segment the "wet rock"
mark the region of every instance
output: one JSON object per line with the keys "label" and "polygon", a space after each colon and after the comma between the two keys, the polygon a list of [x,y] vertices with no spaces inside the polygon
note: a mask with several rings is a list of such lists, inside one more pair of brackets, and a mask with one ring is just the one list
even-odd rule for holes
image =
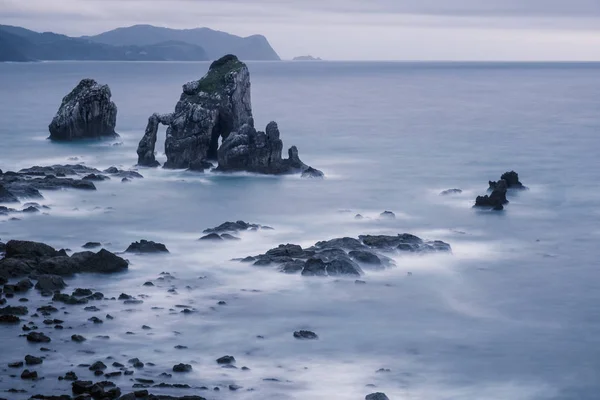
{"label": "wet rock", "polygon": [[24,364],[24,362],[23,361],[19,361],[17,362],[9,363],[8,366],[10,368],[22,368]]}
{"label": "wet rock", "polygon": [[97,361],[88,368],[91,371],[103,371],[108,368],[107,367],[103,362],[99,361]]}
{"label": "wet rock", "polygon": [[143,362],[142,362],[137,358],[133,358],[128,361],[134,368],[139,369],[143,368],[145,366]]}
{"label": "wet rock", "polygon": [[32,206],[28,206],[30,207],[25,208],[20,212],[24,213],[36,213],[40,211],[38,208]]}
{"label": "wet rock", "polygon": [[229,390],[234,391],[238,391],[236,390],[242,389],[242,386],[241,386],[234,384],[230,384],[229,386]]}
{"label": "wet rock", "polygon": [[289,274],[293,274],[300,273],[304,269],[305,265],[306,262],[302,260],[294,260],[285,263],[281,266],[280,270],[285,273]]}
{"label": "wet rock", "polygon": [[394,213],[390,211],[385,211],[380,214],[380,218],[385,219],[395,219],[396,217]]}
{"label": "wet rock", "polygon": [[28,342],[39,343],[47,343],[52,342],[50,338],[44,334],[39,332],[29,332],[26,337]]}
{"label": "wet rock", "polygon": [[89,321],[95,324],[101,324],[104,322],[99,318],[94,316],[94,317],[89,318],[88,321]]}
{"label": "wet rock", "polygon": [[77,343],[81,343],[87,340],[86,339],[86,338],[80,335],[75,334],[71,336],[71,340]]}
{"label": "wet rock", "polygon": [[321,171],[311,167],[307,167],[309,168],[304,169],[301,175],[302,178],[315,178],[319,179],[320,178],[324,178],[324,173]]}
{"label": "wet rock", "polygon": [[446,196],[450,195],[461,194],[462,192],[462,190],[460,189],[447,189],[449,190],[445,190],[440,193],[441,196]]}
{"label": "wet rock", "polygon": [[38,375],[36,371],[31,371],[26,369],[26,370],[23,371],[21,375],[21,379],[26,380],[34,380],[38,379]]}
{"label": "wet rock", "polygon": [[155,167],[161,166],[160,164],[155,158],[155,148],[158,130],[160,124],[169,125],[172,123],[173,118],[173,114],[160,114],[156,113],[149,117],[144,136],[139,143],[137,151],[138,157],[138,166]]}
{"label": "wet rock", "polygon": [[3,308],[0,308],[0,315],[13,315],[24,316],[28,314],[28,308],[24,306],[7,306]]}
{"label": "wet rock", "polygon": [[66,294],[58,293],[54,295],[52,299],[53,301],[63,303],[69,305],[81,305],[86,304],[88,303],[88,299],[84,298],[79,298],[74,296],[70,296]]}
{"label": "wet rock", "polygon": [[91,289],[87,289],[77,288],[73,291],[72,296],[77,297],[81,297],[92,296],[93,294],[92,290]]}
{"label": "wet rock", "polygon": [[220,357],[220,358],[216,360],[217,363],[223,365],[234,364],[236,361],[234,357],[232,356],[227,355],[227,356]]}
{"label": "wet rock", "polygon": [[[474,207],[489,208],[494,209],[492,210],[500,211],[504,209],[504,205],[508,203],[506,196],[508,188],[507,184],[505,180],[501,180],[493,183],[494,189],[490,195],[478,196],[476,199]],[[492,183],[489,184],[492,186]]]}
{"label": "wet rock", "polygon": [[89,138],[114,137],[118,136],[115,130],[117,111],[117,107],[111,100],[111,91],[107,85],[101,85],[92,79],[83,79],[68,95],[63,98],[62,103],[56,115],[49,126],[50,140],[67,141]]}
{"label": "wet rock", "polygon": [[78,379],[77,375],[72,371],[68,372],[67,372],[64,377],[59,377],[59,380],[73,381],[77,381]]}
{"label": "wet rock", "polygon": [[155,286],[153,282],[148,281],[144,283],[143,286],[150,287],[151,287]]}
{"label": "wet rock", "polygon": [[122,272],[128,268],[128,262],[122,258],[102,248],[98,253],[93,253],[87,252],[74,254],[70,257],[79,261],[79,268],[81,272],[106,273]]}
{"label": "wet rock", "polygon": [[241,221],[232,222],[228,221],[214,228],[206,229],[202,232],[206,234],[215,233],[219,234],[226,233],[236,233],[240,231],[257,230],[263,228],[261,225],[250,223],[245,222],[240,220]]}
{"label": "wet rock", "polygon": [[20,258],[31,259],[47,257],[54,257],[59,255],[55,249],[45,244],[36,242],[29,241],[11,240],[6,245],[6,251],[5,258],[14,258],[18,257]]}
{"label": "wet rock", "polygon": [[66,284],[63,279],[59,276],[55,275],[45,275],[41,275],[37,277],[37,282],[34,288],[42,292],[47,291],[52,292],[61,290],[65,288]]}
{"label": "wet rock", "polygon": [[301,331],[295,331],[293,334],[294,338],[302,340],[314,340],[318,339],[318,335],[315,333],[311,331],[303,330],[299,330]]}
{"label": "wet rock", "polygon": [[82,248],[87,249],[93,249],[97,248],[102,247],[102,244],[98,242],[88,242],[82,246]]}
{"label": "wet rock", "polygon": [[93,385],[93,382],[89,381],[76,381],[72,383],[72,391],[75,395],[79,395],[83,394],[88,393]]}
{"label": "wet rock", "polygon": [[181,364],[174,365],[172,370],[174,371],[172,372],[183,373],[192,371],[192,366],[188,364],[179,363]]}
{"label": "wet rock", "polygon": [[199,240],[208,241],[221,241],[223,240],[219,234],[215,233],[210,233],[212,234],[209,234],[200,238]]}
{"label": "wet rock", "polygon": [[20,322],[21,321],[19,317],[15,315],[0,315],[0,324],[16,324]]}
{"label": "wet rock", "polygon": [[[513,189],[522,190],[527,189],[519,180],[518,172],[513,171],[509,171],[511,172],[506,172],[501,176],[500,180],[505,181],[507,189]],[[493,191],[496,189],[499,182],[489,181],[489,190]]]}
{"label": "wet rock", "polygon": [[366,396],[365,399],[366,400],[389,400],[389,399],[384,393],[378,392],[377,393],[373,393]]}
{"label": "wet rock", "polygon": [[50,305],[45,306],[39,307],[38,307],[36,311],[45,316],[47,316],[53,313],[59,312],[58,311],[58,309]]}
{"label": "wet rock", "polygon": [[1,183],[0,184],[0,203],[18,203],[19,201],[16,195],[15,195],[10,191]]}
{"label": "wet rock", "polygon": [[110,178],[108,176],[100,174],[89,174],[82,178],[83,180],[94,181],[101,181],[110,180]]}
{"label": "wet rock", "polygon": [[126,250],[126,252],[133,253],[167,253],[169,252],[165,245],[160,243],[152,242],[154,241],[140,240],[142,241],[132,243]]}
{"label": "wet rock", "polygon": [[30,355],[26,355],[25,357],[25,361],[26,365],[38,365],[43,363],[43,359]]}

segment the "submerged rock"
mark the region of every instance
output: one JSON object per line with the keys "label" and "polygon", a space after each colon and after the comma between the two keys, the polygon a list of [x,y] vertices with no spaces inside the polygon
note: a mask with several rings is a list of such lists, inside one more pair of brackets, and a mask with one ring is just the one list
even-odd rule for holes
{"label": "submerged rock", "polygon": [[142,240],[141,241],[132,243],[126,250],[126,252],[131,253],[167,253],[169,252],[165,245],[161,243],[157,243],[152,241]]}
{"label": "submerged rock", "polygon": [[311,331],[303,330],[299,330],[301,331],[295,331],[293,334],[294,338],[304,340],[314,340],[318,339],[318,335],[315,333]]}
{"label": "submerged rock", "polygon": [[111,100],[111,91],[107,85],[101,85],[92,79],[83,79],[68,95],[63,98],[60,108],[49,126],[50,140],[67,141],[89,138],[114,137],[118,136],[115,130],[117,114],[117,107]]}
{"label": "submerged rock", "polygon": [[461,194],[462,192],[462,190],[460,189],[447,189],[449,190],[445,190],[440,193],[441,196],[445,196],[457,194]]}

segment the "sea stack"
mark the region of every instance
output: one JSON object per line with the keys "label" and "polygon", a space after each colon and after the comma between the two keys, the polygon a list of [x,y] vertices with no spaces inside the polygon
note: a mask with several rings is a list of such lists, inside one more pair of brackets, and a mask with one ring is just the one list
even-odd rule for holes
{"label": "sea stack", "polygon": [[138,164],[145,166],[158,166],[154,156],[157,129],[159,124],[167,125],[165,148],[167,159],[164,168],[201,170],[211,167],[207,160],[218,160],[218,171],[242,171],[266,174],[302,173],[310,168],[299,160],[297,147],[293,146],[288,150],[288,159],[282,159],[283,144],[277,124],[273,121],[267,125],[265,132],[255,131],[252,111],[250,74],[247,66],[234,55],[227,55],[212,63],[206,75],[200,80],[183,84],[183,91],[173,113],[164,115],[156,114],[150,117],[147,128],[138,148]]}
{"label": "sea stack", "polygon": [[111,92],[109,86],[98,84],[94,79],[83,79],[68,95],[63,98],[60,108],[49,126],[50,139],[58,141],[71,141],[81,139],[92,139],[119,136],[115,131],[117,112],[117,107],[111,100]]}

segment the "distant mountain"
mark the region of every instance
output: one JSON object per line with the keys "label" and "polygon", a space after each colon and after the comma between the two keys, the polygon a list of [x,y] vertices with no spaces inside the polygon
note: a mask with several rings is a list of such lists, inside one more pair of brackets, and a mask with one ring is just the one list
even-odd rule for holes
{"label": "distant mountain", "polygon": [[25,55],[26,53],[25,48],[29,46],[29,42],[19,36],[0,30],[0,62],[7,61],[15,61],[22,62],[31,60]]}
{"label": "distant mountain", "polygon": [[294,56],[293,61],[322,61],[322,59],[318,57],[316,58],[310,55],[306,55],[308,56],[301,56],[295,57]]}
{"label": "distant mountain", "polygon": [[94,36],[85,37],[81,39],[86,39],[99,43],[116,46],[147,46],[169,41],[183,42],[203,47],[210,59],[217,59],[227,54],[234,54],[243,60],[280,60],[278,55],[263,35],[255,35],[247,37],[241,37],[207,28],[202,28],[178,30],[147,25],[135,25],[135,26],[120,28]]}

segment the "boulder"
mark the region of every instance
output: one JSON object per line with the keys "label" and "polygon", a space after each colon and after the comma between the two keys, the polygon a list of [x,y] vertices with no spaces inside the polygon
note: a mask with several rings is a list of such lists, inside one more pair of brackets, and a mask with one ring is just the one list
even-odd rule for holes
{"label": "boulder", "polygon": [[149,117],[147,126],[143,137],[139,143],[137,151],[138,157],[138,165],[148,167],[157,167],[161,165],[155,158],[155,149],[159,124],[168,125],[172,124],[173,114],[161,114],[155,113]]}
{"label": "boulder", "polygon": [[132,243],[126,250],[126,252],[131,253],[167,253],[169,252],[165,245],[160,243],[152,242],[154,241],[140,240],[142,241]]}
{"label": "boulder", "polygon": [[90,138],[117,137],[115,130],[117,114],[117,107],[111,100],[111,91],[107,85],[101,85],[92,79],[83,79],[68,95],[63,98],[60,108],[49,126],[50,139],[60,141],[69,141]]}
{"label": "boulder", "polygon": [[318,335],[315,333],[311,331],[305,330],[299,330],[301,331],[296,331],[293,333],[293,337],[297,339],[304,340],[314,340],[318,339]]}
{"label": "boulder", "polygon": [[5,257],[8,258],[16,258],[14,257],[25,258],[53,257],[58,255],[58,252],[53,248],[43,243],[29,241],[11,240],[6,245],[6,252]]}
{"label": "boulder", "polygon": [[189,168],[190,164],[198,160],[209,159],[216,159],[220,140],[226,139],[229,134],[237,130],[252,119],[249,72],[247,66],[232,55],[227,55],[212,63],[206,75],[200,80],[187,83],[183,87],[183,92],[172,116],[172,120],[167,130],[167,137],[165,145],[165,150],[167,157],[166,168]]}
{"label": "boulder", "polygon": [[37,282],[34,288],[42,292],[52,292],[59,291],[65,288],[66,284],[63,279],[59,276],[55,275],[41,275],[37,277]]}
{"label": "boulder", "polygon": [[122,258],[102,248],[98,253],[85,252],[73,254],[71,258],[79,262],[79,272],[108,273],[122,272],[128,268],[128,262]]}

